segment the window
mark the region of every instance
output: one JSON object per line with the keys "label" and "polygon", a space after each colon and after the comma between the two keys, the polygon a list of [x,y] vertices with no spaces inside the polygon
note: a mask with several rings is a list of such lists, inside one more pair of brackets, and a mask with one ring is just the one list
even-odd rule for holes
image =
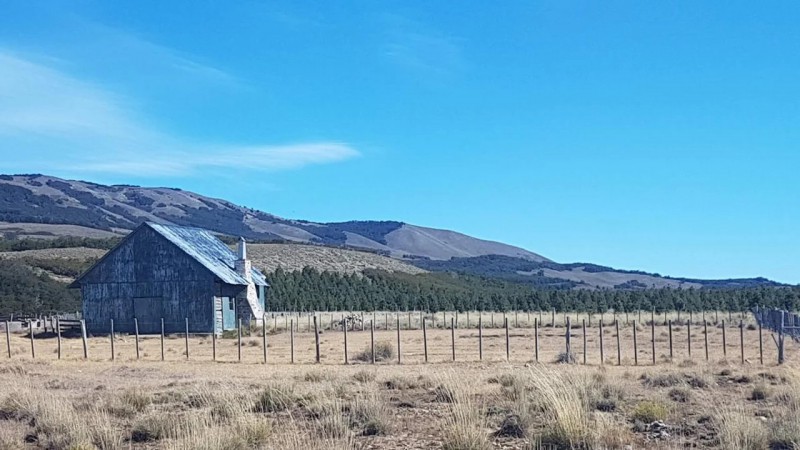
{"label": "window", "polygon": [[235,310],[235,298],[231,297],[228,300],[229,303],[228,308],[231,310]]}

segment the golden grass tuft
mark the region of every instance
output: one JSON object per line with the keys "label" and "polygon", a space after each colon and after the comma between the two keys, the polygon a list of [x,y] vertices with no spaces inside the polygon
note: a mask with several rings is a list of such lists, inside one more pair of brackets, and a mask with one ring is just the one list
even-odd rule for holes
{"label": "golden grass tuft", "polygon": [[454,373],[450,372],[441,377],[438,381],[441,388],[451,393],[452,397],[449,403],[448,412],[445,418],[441,433],[442,441],[442,449],[447,450],[487,450],[491,448],[486,429],[485,416],[481,407],[475,404],[469,393],[464,390],[463,386]]}
{"label": "golden grass tuft", "polygon": [[732,405],[719,412],[717,419],[718,437],[721,448],[732,450],[759,450],[767,447],[767,431],[763,424],[751,414],[748,414],[742,405]]}
{"label": "golden grass tuft", "polygon": [[534,366],[529,369],[529,382],[532,391],[525,404],[522,408],[523,417],[528,417],[528,422],[534,422],[532,416],[541,415],[541,420],[548,425],[544,430],[539,431],[537,438],[543,445],[559,448],[582,448],[590,445],[592,438],[590,414],[588,402],[589,396],[589,381],[587,377],[577,373],[567,372],[558,372],[548,368],[539,366]]}

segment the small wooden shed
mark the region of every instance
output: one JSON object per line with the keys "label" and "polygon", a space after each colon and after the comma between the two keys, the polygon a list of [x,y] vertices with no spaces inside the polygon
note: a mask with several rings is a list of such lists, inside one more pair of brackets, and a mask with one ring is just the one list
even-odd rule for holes
{"label": "small wooden shed", "polygon": [[241,239],[236,253],[210,232],[202,229],[146,222],[141,225],[76,280],[70,287],[81,289],[84,319],[90,333],[108,333],[113,318],[115,331],[134,332],[134,317],[138,322],[139,332],[143,334],[160,333],[162,318],[166,334],[184,332],[187,318],[190,333],[218,333],[236,328],[239,318],[248,326],[253,320],[260,325],[266,308],[266,293],[268,285],[263,274],[252,266],[247,257],[245,240]]}

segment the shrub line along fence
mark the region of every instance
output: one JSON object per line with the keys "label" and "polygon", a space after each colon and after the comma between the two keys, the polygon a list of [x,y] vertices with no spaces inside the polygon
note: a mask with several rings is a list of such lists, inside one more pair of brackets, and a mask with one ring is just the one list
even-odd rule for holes
{"label": "shrub line along fence", "polygon": [[[757,308],[753,311],[758,327],[759,362],[764,365],[763,328],[769,329],[778,349],[778,364],[784,364],[784,339],[787,335],[800,342],[800,316],[781,310],[761,310]],[[575,354],[572,348],[572,328],[582,329],[583,351],[583,364],[587,364],[587,319],[582,319],[580,325],[573,326],[570,316],[564,315],[564,352],[559,355],[558,362],[576,363]],[[63,320],[51,317],[51,328],[56,334],[58,359],[62,359],[62,332],[64,328],[79,328],[82,341],[83,359],[89,359],[86,324],[84,320]],[[349,320],[352,316],[342,315],[341,321],[334,321],[331,313],[329,317],[329,330],[338,325],[342,328],[344,351],[344,364],[349,364],[348,349],[348,327],[353,331],[360,325],[361,332],[365,330],[363,318],[358,324]],[[551,316],[552,321],[546,325],[540,320],[541,314],[533,319],[533,361],[539,362],[540,327],[559,328],[555,322],[555,310]],[[320,322],[315,314],[308,316],[309,331],[313,331],[315,338],[315,363],[321,363],[320,344]],[[450,329],[452,361],[456,361],[456,336],[455,331],[458,327],[458,312],[452,316],[448,328],[445,313],[443,313],[442,327]],[[294,337],[300,321],[285,316],[290,338],[290,363],[295,364],[295,352]],[[649,320],[652,364],[656,365],[656,328],[655,311]],[[428,347],[427,324],[429,319],[420,312],[420,328],[422,332],[425,364],[428,360]],[[268,318],[265,313],[261,333],[264,363],[268,363]],[[506,360],[510,360],[511,354],[509,317],[504,312],[502,326],[505,331],[505,348]],[[616,334],[617,365],[622,365],[622,347],[620,339],[620,322],[615,313],[613,323]],[[674,323],[687,326],[687,352],[690,359],[692,355],[692,327],[696,325],[691,318]],[[376,316],[373,312],[373,319],[369,321],[371,362],[375,363],[375,342]],[[739,330],[740,363],[745,364],[744,323],[743,317],[736,326]],[[599,319],[599,342],[600,364],[605,364],[604,330],[604,318]],[[639,343],[637,337],[637,320],[630,323],[633,333],[634,365],[639,365]],[[479,362],[483,360],[483,313],[477,320]],[[396,318],[397,350],[397,363],[402,364],[401,335],[401,317],[398,313]],[[673,360],[675,352],[673,345],[673,320],[665,318],[669,337],[669,359]],[[236,331],[238,342],[238,361],[242,362],[242,345],[243,327],[240,317]],[[112,362],[116,357],[114,323],[111,319],[109,337]],[[705,360],[709,361],[708,322],[704,317],[703,324]],[[187,317],[185,324],[184,338],[186,359],[190,359],[189,330],[189,321]],[[136,360],[140,360],[139,341],[140,337],[138,319],[134,318]],[[161,361],[165,360],[164,342],[165,338],[163,317],[161,321],[160,345]],[[7,320],[5,326],[8,358],[12,359],[10,329]],[[727,340],[725,319],[722,323],[723,356],[727,357]],[[29,337],[32,359],[36,358],[35,335],[31,327]],[[217,361],[217,335],[212,333],[212,361]],[[273,332],[277,332],[278,316],[273,316]],[[385,330],[391,330],[387,312],[384,323]],[[405,331],[411,331],[411,313],[408,313],[408,327]],[[472,325],[467,313],[467,330]],[[492,312],[490,324],[494,327],[494,316]]]}

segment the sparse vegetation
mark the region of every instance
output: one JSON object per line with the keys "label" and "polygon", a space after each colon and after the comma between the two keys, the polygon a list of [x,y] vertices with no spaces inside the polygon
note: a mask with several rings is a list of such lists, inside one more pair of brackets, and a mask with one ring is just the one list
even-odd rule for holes
{"label": "sparse vegetation", "polygon": [[[394,357],[394,347],[389,341],[380,341],[375,343],[375,362],[390,360]],[[368,346],[362,351],[353,356],[356,361],[368,362],[372,361],[372,348]]]}
{"label": "sparse vegetation", "polygon": [[671,389],[668,394],[669,398],[674,401],[680,403],[684,403],[688,402],[691,397],[691,393],[688,389],[680,387],[676,387]]}
{"label": "sparse vegetation", "polygon": [[368,383],[374,381],[376,378],[376,374],[374,371],[364,370],[360,370],[353,375],[353,378],[362,383]]}
{"label": "sparse vegetation", "polygon": [[761,384],[756,386],[755,386],[751,392],[750,399],[756,401],[765,400],[769,397],[771,390],[765,385]]}
{"label": "sparse vegetation", "polygon": [[[288,364],[286,333],[271,336],[270,363],[261,365],[261,348],[243,346],[243,362],[236,363],[237,348],[218,345],[217,363],[210,362],[210,341],[199,347],[197,337],[190,342],[192,361],[181,356],[184,339],[166,340],[167,364],[159,360],[160,339],[143,337],[139,345],[154,356],[135,362],[133,341],[118,335],[116,363],[107,360],[108,337],[90,338],[90,361],[82,361],[80,339],[63,339],[65,358],[57,362],[48,348],[56,339],[37,338],[37,360],[25,356],[30,344],[26,335],[12,335],[13,360],[0,360],[0,448],[109,449],[157,450],[186,448],[240,450],[285,448],[295,450],[377,448],[390,446],[487,450],[491,448],[595,449],[654,448],[660,450],[688,447],[757,450],[795,448],[800,434],[795,418],[800,410],[800,378],[793,360],[782,366],[723,362],[713,356],[708,363],[698,357],[690,368],[663,362],[656,366],[601,366],[597,363],[564,365],[549,363],[564,348],[561,330],[542,330],[541,352],[546,363],[528,363],[530,352],[512,349],[512,362],[504,362],[503,331],[484,332],[484,362],[477,362],[477,348],[471,356],[463,337],[475,337],[474,330],[456,330],[460,362],[449,363],[450,330],[428,329],[431,362],[422,364],[421,333],[403,332],[403,364],[341,365],[332,349],[341,349],[340,335],[326,345],[328,362],[314,364],[312,334],[295,334],[296,363]],[[349,336],[351,344],[361,349],[371,334],[355,332]],[[749,400],[762,388],[768,393],[762,400]],[[388,330],[376,342],[396,334]]]}

